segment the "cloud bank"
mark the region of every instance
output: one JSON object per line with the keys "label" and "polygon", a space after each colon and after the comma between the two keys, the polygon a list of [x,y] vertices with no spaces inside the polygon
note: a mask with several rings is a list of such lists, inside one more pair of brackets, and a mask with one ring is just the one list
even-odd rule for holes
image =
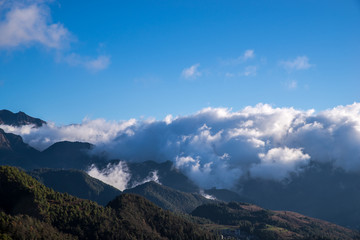
{"label": "cloud bank", "polygon": [[138,120],[132,119],[127,121],[109,122],[102,119],[92,120],[86,119],[80,124],[64,126],[49,124],[37,129],[30,126],[19,127],[1,126],[5,131],[21,135],[30,145],[43,149],[53,143],[61,140],[78,141],[86,141],[97,145],[94,151],[106,151],[110,158],[118,158],[125,161],[135,161],[154,160],[159,162],[169,160],[173,161],[175,166],[203,188],[214,187],[212,186],[231,188],[238,179],[245,176],[279,180],[287,177],[290,172],[299,171],[311,161],[330,162],[349,171],[360,171],[360,103],[355,103],[351,105],[337,107],[317,113],[313,110],[304,111],[291,108],[275,108],[266,104],[259,104],[255,106],[249,106],[239,111],[235,111],[225,108],[206,108],[192,115],[173,117],[169,116],[162,120]]}

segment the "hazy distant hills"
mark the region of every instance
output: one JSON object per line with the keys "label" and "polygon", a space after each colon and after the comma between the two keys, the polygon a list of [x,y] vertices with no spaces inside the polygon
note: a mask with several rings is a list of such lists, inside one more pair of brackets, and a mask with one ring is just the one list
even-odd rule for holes
{"label": "hazy distant hills", "polygon": [[26,125],[34,125],[37,127],[39,127],[46,123],[46,122],[38,118],[34,118],[30,116],[29,116],[23,112],[14,113],[8,110],[0,110],[0,124],[7,125],[17,126]]}
{"label": "hazy distant hills", "polygon": [[242,194],[250,199],[254,199],[254,203],[264,207],[272,209],[296,211],[306,215],[330,221],[351,228],[360,229],[360,173],[354,172],[345,172],[343,169],[334,167],[329,164],[312,163],[299,174],[294,175],[285,182],[274,181],[258,179],[250,179],[242,184]]}

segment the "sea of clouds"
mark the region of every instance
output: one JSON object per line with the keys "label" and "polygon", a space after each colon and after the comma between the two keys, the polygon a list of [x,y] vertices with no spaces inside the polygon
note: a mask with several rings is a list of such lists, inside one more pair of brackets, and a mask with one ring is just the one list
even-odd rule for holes
{"label": "sea of clouds", "polygon": [[[117,122],[100,119],[92,120],[86,119],[80,124],[61,126],[50,123],[39,128],[28,126],[17,127],[0,125],[5,131],[21,135],[25,142],[36,148],[42,150],[56,142],[65,140],[90,142],[96,145],[93,153],[106,151],[109,158],[116,158],[126,161],[139,161],[152,160],[160,162],[171,159],[175,166],[200,186],[206,188],[215,186],[219,187],[232,188],[239,178],[247,176],[279,180],[286,178],[290,172],[296,172],[311,161],[332,162],[337,166],[349,171],[360,171],[360,102],[345,106],[340,106],[317,113],[313,110],[304,111],[291,108],[276,108],[266,104],[259,104],[255,106],[249,106],[239,111],[235,111],[225,108],[206,108],[192,115],[173,117],[169,115],[163,120],[137,120],[133,119]],[[117,166],[102,170],[92,168],[89,173],[96,177],[109,183],[121,179],[125,180],[117,184],[123,188],[129,176],[126,171],[126,163],[122,162]]]}

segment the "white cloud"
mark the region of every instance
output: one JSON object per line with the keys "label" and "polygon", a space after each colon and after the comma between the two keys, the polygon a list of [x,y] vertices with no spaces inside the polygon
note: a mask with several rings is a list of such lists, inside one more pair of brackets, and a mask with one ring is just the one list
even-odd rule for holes
{"label": "white cloud", "polygon": [[254,165],[251,169],[252,176],[256,177],[278,179],[282,179],[288,176],[288,173],[295,170],[299,166],[306,164],[310,159],[310,155],[302,153],[302,149],[297,148],[280,147],[271,149],[266,153],[259,153],[258,155],[261,160],[261,164]]}
{"label": "white cloud", "polygon": [[161,184],[161,182],[159,180],[158,172],[159,171],[155,170],[151,172],[150,172],[148,176],[146,178],[139,182],[136,182],[136,181],[130,186],[127,188],[133,188],[135,187],[151,181],[155,182],[159,184]]}
{"label": "white cloud", "polygon": [[305,111],[292,108],[275,108],[267,104],[261,104],[246,107],[242,110],[236,111],[226,108],[206,108],[192,115],[148,121],[144,120],[134,120],[115,122],[109,122],[102,119],[96,120],[84,120],[81,124],[64,126],[49,124],[39,128],[23,127],[0,126],[6,131],[21,135],[27,143],[42,149],[55,142],[64,140],[75,141],[86,141],[97,145],[94,151],[106,151],[111,159],[117,158],[127,161],[142,161],[149,160],[164,161],[169,160],[173,161],[175,166],[190,178],[204,188],[212,187],[231,188],[240,177],[249,175],[256,177],[278,179],[286,177],[289,172],[298,171],[298,167],[308,163],[310,159],[319,162],[330,162],[348,171],[360,171],[360,103],[355,103],[351,105],[337,107],[317,113],[312,110]]}
{"label": "white cloud", "polygon": [[50,8],[46,4],[50,1],[36,0],[29,0],[25,1],[17,0],[12,1],[7,1],[0,3],[0,14],[5,16],[2,20],[0,17],[0,49],[12,50],[18,47],[30,47],[34,45],[39,45],[51,49],[55,49],[56,57],[59,62],[65,62],[72,66],[81,66],[91,71],[99,71],[107,68],[110,63],[110,57],[106,55],[101,55],[96,58],[92,58],[73,53],[65,53],[65,45],[69,50],[70,42],[74,42],[75,38],[61,23],[52,23]]}
{"label": "white cloud", "polygon": [[259,154],[260,159],[264,162],[267,163],[272,164],[274,163],[291,164],[298,161],[309,160],[310,156],[307,154],[303,154],[301,149],[293,149],[285,147],[286,148],[274,148],[269,150],[266,154],[262,153]]}
{"label": "white cloud", "polygon": [[207,199],[212,200],[216,200],[216,197],[213,196],[205,193],[202,189],[200,192],[199,192],[201,196],[205,197]]}
{"label": "white cloud", "polygon": [[286,69],[289,70],[305,70],[310,68],[314,66],[314,65],[309,63],[309,60],[307,56],[299,56],[293,60],[284,61],[280,61],[280,63],[278,63]]}
{"label": "white cloud", "polygon": [[255,57],[254,50],[248,49],[250,50],[247,50],[245,51],[243,56],[242,57],[243,61],[245,61],[249,59],[251,59]]}
{"label": "white cloud", "polygon": [[152,181],[161,184],[159,180],[158,171],[156,170],[150,172],[148,176],[142,180],[133,182],[130,186],[131,173],[125,161],[121,161],[117,164],[109,164],[104,168],[100,170],[94,165],[91,165],[87,172],[91,177],[98,179],[105,183],[110,185],[122,191],[126,189],[133,188],[139,185]]}
{"label": "white cloud", "polygon": [[185,156],[178,157],[180,156],[176,156],[175,159],[175,164],[177,168],[179,168],[192,163],[196,162],[196,160],[189,156],[183,157]]}
{"label": "white cloud", "polygon": [[64,59],[61,59],[69,64],[69,65],[74,66],[80,66],[84,67],[89,70],[94,72],[106,69],[109,66],[110,62],[110,57],[105,55],[101,55],[94,59],[93,58],[81,56],[74,53],[62,58]]}
{"label": "white cloud", "polygon": [[10,8],[5,17],[0,23],[0,48],[11,48],[23,45],[27,46],[33,44],[39,44],[51,48],[55,48],[57,49],[62,47],[71,39],[71,35],[67,29],[60,23],[51,23],[51,18],[49,10],[45,5],[33,3],[29,5],[19,4],[13,4]]}
{"label": "white cloud", "polygon": [[126,189],[129,181],[131,177],[131,175],[127,166],[125,162],[120,162],[116,165],[112,165],[108,164],[107,167],[101,170],[97,169],[93,164],[87,172],[90,176],[98,179],[122,191]]}
{"label": "white cloud", "polygon": [[86,68],[90,69],[91,70],[97,71],[102,70],[107,68],[110,63],[110,58],[107,56],[99,56],[98,58],[91,60],[87,61],[85,64]]}
{"label": "white cloud", "polygon": [[182,72],[181,76],[186,79],[194,79],[200,76],[201,76],[201,72],[198,71],[198,66],[199,68],[200,64],[195,64],[188,68],[185,68]]}

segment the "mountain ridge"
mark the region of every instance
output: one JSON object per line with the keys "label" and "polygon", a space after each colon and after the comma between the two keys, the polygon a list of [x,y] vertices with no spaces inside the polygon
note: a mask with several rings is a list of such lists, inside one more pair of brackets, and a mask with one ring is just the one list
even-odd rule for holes
{"label": "mountain ridge", "polygon": [[40,127],[45,124],[47,123],[39,118],[35,118],[30,116],[23,112],[19,111],[18,113],[14,113],[8,110],[4,109],[0,111],[0,125],[6,125],[17,126],[28,125],[32,124],[36,127]]}
{"label": "mountain ridge", "polygon": [[195,193],[188,193],[179,191],[171,188],[167,186],[164,186],[152,181],[151,181],[133,188],[124,190],[124,193],[134,193],[142,196],[156,204],[164,209],[170,210],[174,212],[180,212],[189,213],[202,204],[214,202],[215,201],[207,199],[199,194]]}
{"label": "mountain ridge", "polygon": [[231,202],[229,203],[205,204],[196,208],[191,214],[195,216],[208,219],[221,226],[210,226],[214,229],[220,229],[227,225],[227,231],[221,231],[224,233],[237,238],[235,239],[247,239],[246,236],[255,239],[278,240],[305,239],[322,239],[333,240],[337,239],[348,240],[360,239],[360,233],[325,221],[305,216],[298,213],[287,211],[276,211],[268,210],[252,204],[244,203]]}
{"label": "mountain ridge", "polygon": [[109,201],[113,200],[114,198],[122,193],[121,191],[97,179],[90,177],[86,172],[79,170],[69,169],[71,170],[63,169],[34,169],[36,170],[28,171],[27,173],[41,183],[50,188],[58,192],[65,193],[75,196],[82,199],[86,199],[94,201],[103,206],[107,205]]}

